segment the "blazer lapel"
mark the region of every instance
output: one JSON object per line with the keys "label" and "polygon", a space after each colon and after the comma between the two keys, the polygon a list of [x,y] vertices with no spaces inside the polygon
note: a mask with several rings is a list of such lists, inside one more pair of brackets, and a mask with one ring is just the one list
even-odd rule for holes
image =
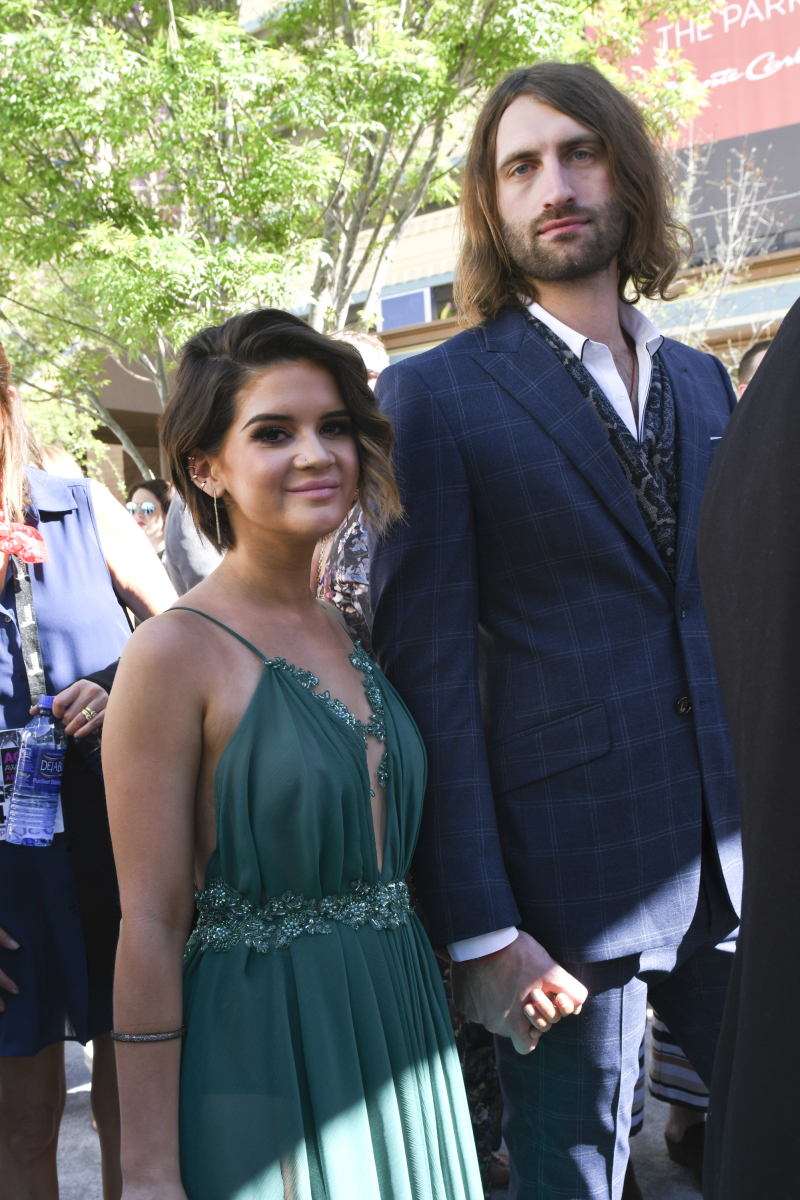
{"label": "blazer lapel", "polygon": [[522,406],[553,439],[587,480],[600,498],[635,540],[657,564],[660,570],[667,576],[649,532],[640,513],[631,489],[605,433],[585,398],[551,350],[537,336],[521,314],[512,317],[523,324],[522,337],[511,338],[511,315],[483,329],[489,349],[472,355],[475,362]]}
{"label": "blazer lapel", "polygon": [[680,360],[677,347],[665,342],[661,352],[664,365],[672,387],[675,406],[677,433],[679,441],[679,486],[676,589],[678,596],[685,586],[694,564],[699,513],[705,484],[711,463],[711,447],[708,421],[705,415],[701,386]]}

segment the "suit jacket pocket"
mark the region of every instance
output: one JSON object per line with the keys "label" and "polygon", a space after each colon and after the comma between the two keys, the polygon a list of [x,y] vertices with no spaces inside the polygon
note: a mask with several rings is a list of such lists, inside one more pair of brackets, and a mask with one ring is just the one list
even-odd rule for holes
{"label": "suit jacket pocket", "polygon": [[607,753],[612,745],[605,706],[602,701],[577,712],[534,727],[508,738],[492,747],[489,754],[494,792],[498,795],[510,790],[523,787],[566,770],[589,762]]}

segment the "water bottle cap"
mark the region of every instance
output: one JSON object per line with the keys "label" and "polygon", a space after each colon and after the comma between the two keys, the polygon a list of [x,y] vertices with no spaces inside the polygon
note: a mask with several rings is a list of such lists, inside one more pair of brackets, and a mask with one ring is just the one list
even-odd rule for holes
{"label": "water bottle cap", "polygon": [[46,695],[40,695],[37,703],[39,710],[52,711],[54,697]]}

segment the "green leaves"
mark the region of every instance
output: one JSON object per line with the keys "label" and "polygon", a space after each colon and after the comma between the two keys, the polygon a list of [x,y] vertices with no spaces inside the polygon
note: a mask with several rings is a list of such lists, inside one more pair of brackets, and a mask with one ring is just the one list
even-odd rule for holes
{"label": "green leaves", "polygon": [[[618,64],[640,44],[642,19],[673,19],[689,0],[358,0],[293,0],[273,8],[257,38],[239,28],[235,0],[65,0],[0,0],[0,247],[2,307],[7,331],[31,381],[46,378],[55,395],[89,404],[108,355],[147,374],[165,402],[168,373],[180,344],[198,329],[256,304],[299,305],[311,298],[311,318],[319,327],[344,324],[354,292],[367,291],[366,312],[374,310],[396,244],[422,203],[448,204],[457,199],[458,171],[474,116],[488,89],[511,69],[544,58],[590,59],[631,88],[659,131],[671,131],[704,99],[691,73],[675,56],[660,55],[652,72],[623,80]],[[703,12],[715,1],[699,0]]]}
{"label": "green leaves", "polygon": [[323,115],[303,61],[288,48],[273,48],[245,33],[225,6],[176,3],[178,40],[166,6],[74,3],[58,6],[0,0],[0,250],[7,267],[3,302],[7,330],[23,363],[33,397],[36,380],[47,379],[48,392],[69,401],[71,390],[89,404],[108,355],[149,375],[165,403],[167,373],[179,346],[198,329],[253,305],[290,305],[319,220],[320,200],[340,164],[323,143],[311,146],[296,135],[298,127],[318,126]]}

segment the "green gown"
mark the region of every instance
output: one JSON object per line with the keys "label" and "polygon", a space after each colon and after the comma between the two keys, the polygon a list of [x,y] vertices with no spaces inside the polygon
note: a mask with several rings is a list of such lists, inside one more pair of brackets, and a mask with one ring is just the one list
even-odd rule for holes
{"label": "green gown", "polygon": [[[280,659],[270,660],[234,633],[266,666],[245,715],[218,762],[215,784],[217,842],[198,901],[199,919],[187,946],[184,983],[185,1037],[181,1072],[180,1141],[182,1178],[189,1200],[480,1200],[483,1196],[466,1099],[440,977],[428,940],[409,904],[405,881],[417,836],[426,777],[425,753],[418,730],[402,701],[358,644],[349,658],[362,675],[374,715],[366,728],[338,701],[313,690],[320,681]],[[382,871],[378,871],[366,753],[367,731],[386,743],[381,781],[386,783],[387,824]]]}

